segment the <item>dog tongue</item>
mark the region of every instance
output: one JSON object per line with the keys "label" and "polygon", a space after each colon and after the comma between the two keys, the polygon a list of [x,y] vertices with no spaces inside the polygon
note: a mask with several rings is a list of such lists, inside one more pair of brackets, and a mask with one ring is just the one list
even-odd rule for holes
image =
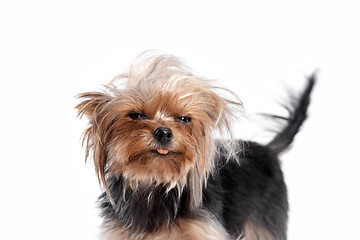
{"label": "dog tongue", "polygon": [[169,152],[168,149],[159,148],[157,149],[158,153],[166,155],[164,154],[167,154]]}

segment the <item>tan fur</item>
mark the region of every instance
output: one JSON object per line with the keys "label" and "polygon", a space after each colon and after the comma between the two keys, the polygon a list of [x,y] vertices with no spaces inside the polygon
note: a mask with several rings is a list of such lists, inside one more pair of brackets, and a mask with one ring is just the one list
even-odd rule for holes
{"label": "tan fur", "polygon": [[241,239],[246,240],[276,240],[269,232],[257,225],[256,225],[250,221],[247,221],[244,225],[244,233],[242,236],[243,238]]}
{"label": "tan fur", "polygon": [[185,219],[187,220],[179,219],[178,224],[174,224],[168,228],[164,228],[157,233],[147,234],[146,233],[135,236],[131,235],[125,230],[123,228],[119,229],[107,229],[104,235],[105,240],[229,240],[228,236],[225,230],[214,218],[210,218],[208,219],[197,219],[199,220]]}
{"label": "tan fur", "polygon": [[[110,194],[106,181],[106,174],[122,175],[131,188],[137,188],[139,184],[165,185],[168,189],[177,188],[180,192],[186,184],[190,190],[191,206],[196,207],[201,205],[203,185],[214,166],[215,142],[214,137],[215,131],[226,132],[230,134],[230,141],[223,143],[230,158],[235,152],[231,134],[231,119],[235,108],[241,109],[242,105],[240,100],[232,92],[212,85],[211,81],[205,80],[192,74],[177,58],[167,55],[149,56],[145,53],[139,57],[128,73],[117,76],[110,84],[106,85],[106,91],[82,93],[78,97],[84,100],[76,107],[80,116],[86,115],[89,119],[89,127],[84,133],[83,142],[86,146],[87,158],[92,154],[99,179],[109,196]],[[169,148],[169,154],[159,157],[154,151],[159,144],[153,139],[153,131],[159,127],[167,127],[172,129],[174,137]],[[132,120],[127,116],[131,112],[137,112],[147,114],[149,118],[141,122]],[[178,123],[175,118],[184,115],[192,117],[191,124]],[[232,96],[233,100],[223,97],[219,92],[226,92]]]}

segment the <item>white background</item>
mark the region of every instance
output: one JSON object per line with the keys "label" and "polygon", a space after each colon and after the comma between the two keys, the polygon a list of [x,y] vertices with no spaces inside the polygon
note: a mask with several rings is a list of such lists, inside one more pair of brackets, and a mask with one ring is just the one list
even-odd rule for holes
{"label": "white background", "polygon": [[230,88],[240,96],[249,115],[237,131],[238,136],[262,141],[270,135],[263,130],[273,125],[256,117],[254,113],[285,113],[278,105],[286,99],[288,88],[299,92],[305,84],[305,77],[318,70],[319,81],[314,91],[307,121],[298,135],[291,150],[282,156],[284,171],[289,190],[290,206],[289,239],[359,239],[360,196],[359,192],[360,174],[359,142],[360,18],[360,5],[354,1],[155,1],[135,1],[1,1],[0,6],[0,114],[1,142],[0,172],[1,195],[0,202],[0,239],[98,239],[100,220],[95,201],[100,193],[93,166],[84,162],[84,151],[81,147],[80,137],[86,126],[86,119],[78,120],[74,108],[78,101],[73,97],[80,92],[98,90],[117,74],[125,71],[136,56],[146,49],[156,49],[179,56],[198,73],[211,79],[218,79],[220,84]]}

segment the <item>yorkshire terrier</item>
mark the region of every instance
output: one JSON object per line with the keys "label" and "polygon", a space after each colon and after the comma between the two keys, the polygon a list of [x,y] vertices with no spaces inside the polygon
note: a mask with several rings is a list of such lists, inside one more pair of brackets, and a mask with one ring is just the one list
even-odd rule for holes
{"label": "yorkshire terrier", "polygon": [[[99,181],[105,191],[98,199],[104,221],[104,239],[111,240],[211,240],[239,239],[254,240],[286,240],[288,203],[287,192],[279,162],[278,155],[288,147],[305,119],[311,91],[315,82],[315,76],[310,77],[306,87],[301,96],[292,99],[286,108],[289,112],[289,117],[271,116],[284,122],[283,127],[269,144],[263,145],[249,141],[235,140],[231,135],[232,121],[236,113],[243,109],[240,99],[229,90],[215,86],[213,82],[196,76],[175,57],[167,55],[140,56],[127,73],[118,76],[106,86],[105,91],[81,93],[78,97],[83,100],[76,108],[80,117],[84,115],[89,119],[89,126],[83,134],[83,143],[86,147],[86,158],[93,158]],[[218,135],[224,136],[217,140]]]}

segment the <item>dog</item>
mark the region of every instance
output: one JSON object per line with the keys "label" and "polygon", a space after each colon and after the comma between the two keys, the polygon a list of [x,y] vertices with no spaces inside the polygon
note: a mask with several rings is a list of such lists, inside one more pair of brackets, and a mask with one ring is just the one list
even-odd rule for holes
{"label": "dog", "polygon": [[306,117],[311,93],[315,82],[315,75],[310,77],[302,94],[285,106],[289,113],[287,117],[271,115],[274,119],[283,121],[283,126],[274,138],[266,145],[235,139],[232,134],[232,124],[237,114],[243,112],[242,102],[232,91],[219,87],[213,82],[194,75],[178,58],[165,54],[151,55],[144,53],[132,64],[128,73],[122,74],[106,85],[103,91],[82,93],[77,96],[82,102],[76,106],[80,119],[84,114],[88,119],[89,124],[83,135],[83,145],[86,145],[86,159],[93,159],[99,182],[105,191],[99,198],[99,205],[104,222],[103,239],[112,240],[163,240],[181,239],[190,240],[226,240],[235,239],[258,240],[286,240],[288,210],[287,191],[278,157],[291,143]]}

